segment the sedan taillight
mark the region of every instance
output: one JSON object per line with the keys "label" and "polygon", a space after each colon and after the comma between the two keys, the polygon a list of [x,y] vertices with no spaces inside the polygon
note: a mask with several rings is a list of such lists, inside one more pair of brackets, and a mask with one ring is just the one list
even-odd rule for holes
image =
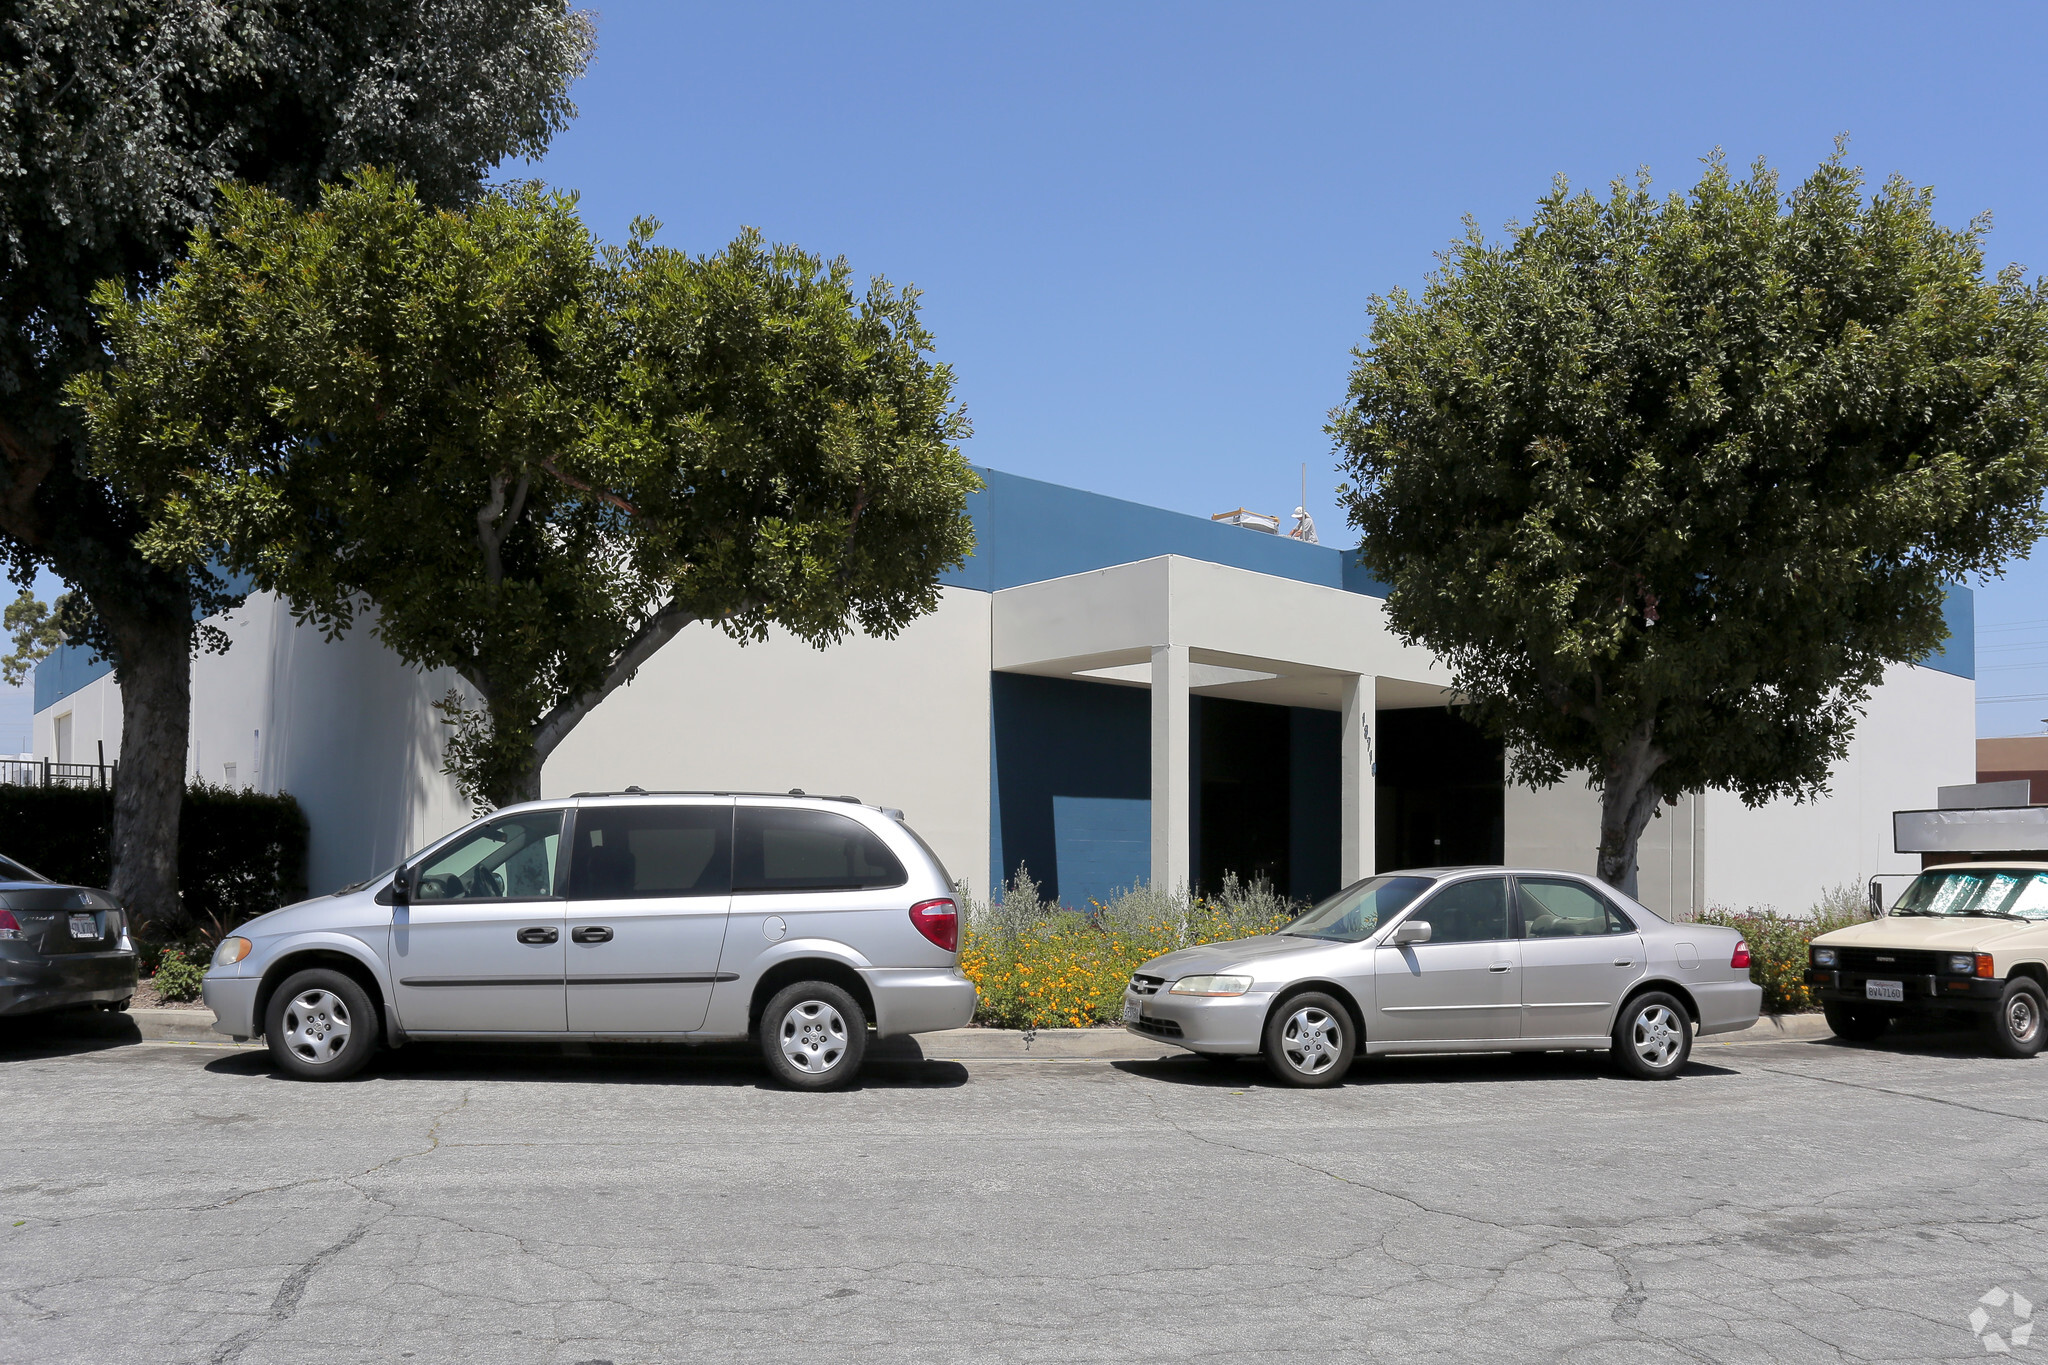
{"label": "sedan taillight", "polygon": [[1740,969],[1748,969],[1751,965],[1751,954],[1746,939],[1739,939],[1731,958],[1731,968]]}
{"label": "sedan taillight", "polygon": [[958,951],[958,911],[956,903],[950,899],[934,899],[913,905],[908,912],[913,925],[924,937],[935,945],[949,952]]}
{"label": "sedan taillight", "polygon": [[0,940],[23,940],[25,936],[18,921],[10,911],[0,908]]}

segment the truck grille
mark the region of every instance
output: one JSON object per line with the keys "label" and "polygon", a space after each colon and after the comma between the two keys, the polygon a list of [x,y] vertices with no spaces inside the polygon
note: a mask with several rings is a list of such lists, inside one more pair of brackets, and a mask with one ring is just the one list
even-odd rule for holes
{"label": "truck grille", "polygon": [[1944,972],[1947,954],[1933,951],[1880,948],[1860,948],[1846,947],[1838,950],[1839,970],[1881,976],[1934,975]]}

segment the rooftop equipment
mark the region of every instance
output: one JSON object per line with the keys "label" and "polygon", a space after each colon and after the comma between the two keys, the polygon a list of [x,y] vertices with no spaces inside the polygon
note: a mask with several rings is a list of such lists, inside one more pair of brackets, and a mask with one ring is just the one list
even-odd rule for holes
{"label": "rooftop equipment", "polygon": [[1212,521],[1246,528],[1269,534],[1279,534],[1279,517],[1274,515],[1251,512],[1241,507],[1230,511],[1212,515]]}

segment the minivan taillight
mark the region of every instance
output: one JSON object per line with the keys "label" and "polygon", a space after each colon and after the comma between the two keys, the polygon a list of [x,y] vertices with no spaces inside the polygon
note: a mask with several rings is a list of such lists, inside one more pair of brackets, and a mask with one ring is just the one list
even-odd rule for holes
{"label": "minivan taillight", "polygon": [[908,913],[914,927],[933,944],[950,953],[958,950],[958,910],[955,902],[950,899],[934,899],[913,905]]}
{"label": "minivan taillight", "polygon": [[18,921],[10,911],[0,908],[0,940],[21,940],[25,938]]}
{"label": "minivan taillight", "polygon": [[1731,968],[1740,969],[1748,969],[1751,965],[1751,954],[1746,939],[1739,939],[1731,958]]}

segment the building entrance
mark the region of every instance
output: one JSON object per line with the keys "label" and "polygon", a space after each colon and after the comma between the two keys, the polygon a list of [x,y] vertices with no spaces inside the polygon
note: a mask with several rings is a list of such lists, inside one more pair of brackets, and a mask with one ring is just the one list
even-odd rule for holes
{"label": "building entrance", "polygon": [[1375,724],[1376,790],[1376,869],[1387,871],[1406,868],[1479,864],[1498,865],[1504,861],[1504,748],[1450,708],[1430,707],[1378,711]]}
{"label": "building entrance", "polygon": [[1262,878],[1282,894],[1298,900],[1317,900],[1337,890],[1340,716],[1336,713],[1200,696],[1190,698],[1194,821],[1191,861],[1197,890],[1210,895],[1220,890],[1227,874],[1246,882]]}

